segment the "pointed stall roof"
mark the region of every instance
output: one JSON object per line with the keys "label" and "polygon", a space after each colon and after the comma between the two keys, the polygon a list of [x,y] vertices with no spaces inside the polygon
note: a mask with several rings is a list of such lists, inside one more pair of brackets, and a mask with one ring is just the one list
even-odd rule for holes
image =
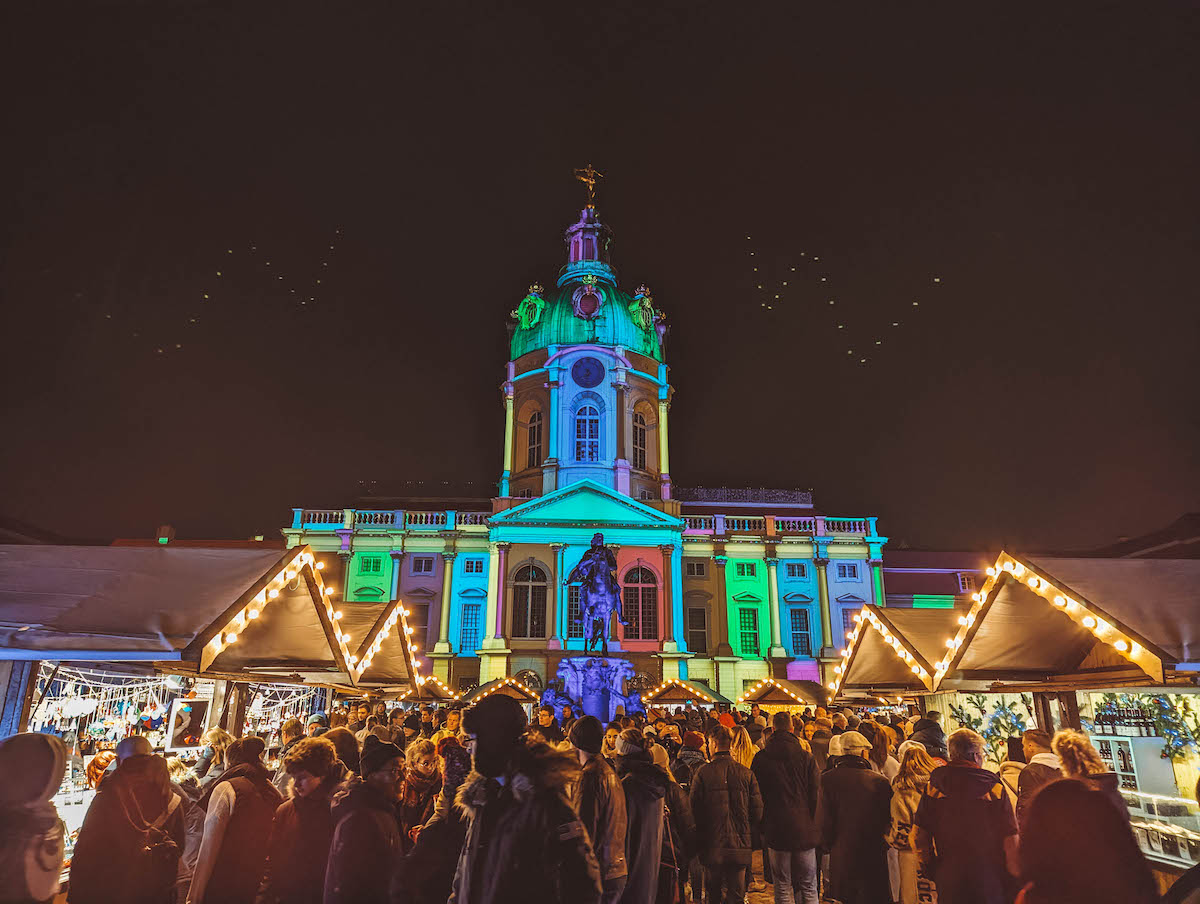
{"label": "pointed stall roof", "polygon": [[737,699],[736,703],[756,703],[763,705],[805,706],[812,705],[825,705],[828,695],[818,683],[810,681],[799,681],[769,677],[758,682]]}
{"label": "pointed stall roof", "polygon": [[503,678],[495,679],[477,687],[463,698],[464,704],[473,704],[494,693],[499,693],[513,697],[523,703],[537,703],[541,697],[518,679],[511,676]]}
{"label": "pointed stall roof", "polygon": [[945,641],[964,614],[960,609],[938,609],[883,608],[867,603],[855,617],[856,627],[850,634],[839,665],[835,667],[836,680],[829,687],[835,696],[855,690],[868,692],[889,691],[893,695],[898,691],[929,692],[934,689],[934,663],[946,652]]}
{"label": "pointed stall roof", "polygon": [[652,690],[642,696],[643,703],[647,706],[680,703],[695,702],[707,705],[725,704],[730,705],[732,701],[705,685],[697,682],[675,678],[669,678]]}

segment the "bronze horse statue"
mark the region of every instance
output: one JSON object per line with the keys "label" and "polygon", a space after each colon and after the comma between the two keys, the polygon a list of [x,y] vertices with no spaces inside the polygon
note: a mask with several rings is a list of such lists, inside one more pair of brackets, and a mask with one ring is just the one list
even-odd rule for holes
{"label": "bronze horse statue", "polygon": [[607,641],[609,619],[614,612],[622,625],[628,625],[622,614],[620,589],[616,576],[616,561],[612,552],[604,546],[603,535],[598,533],[593,536],[590,548],[583,556],[568,578],[568,583],[580,582],[580,608],[585,637],[585,652],[593,652],[599,642],[601,656],[608,656]]}

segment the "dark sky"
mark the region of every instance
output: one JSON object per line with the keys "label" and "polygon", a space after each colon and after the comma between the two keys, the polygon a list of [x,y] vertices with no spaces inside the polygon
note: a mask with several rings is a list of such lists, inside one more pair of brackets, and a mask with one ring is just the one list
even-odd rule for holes
{"label": "dark sky", "polygon": [[295,506],[351,505],[360,481],[496,481],[500,462],[505,319],[532,280],[551,285],[565,256],[561,235],[583,199],[570,171],[588,161],[604,172],[597,209],[615,231],[614,260],[626,289],[646,281],[672,320],[672,472],[677,485],[811,486],[828,514],[878,514],[893,540],[936,546],[1084,546],[1151,529],[1200,504],[1200,422],[1196,403],[1199,26],[1194,4],[751,3],[747,4],[213,3],[199,1],[47,5],[8,21],[5,171],[13,177],[0,272],[6,327],[0,513],[73,536],[148,535],[168,521],[185,537],[274,533]]}

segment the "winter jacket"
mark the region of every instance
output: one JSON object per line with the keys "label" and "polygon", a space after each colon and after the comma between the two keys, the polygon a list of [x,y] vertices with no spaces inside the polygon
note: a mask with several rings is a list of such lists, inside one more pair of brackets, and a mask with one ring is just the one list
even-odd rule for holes
{"label": "winter jacket", "polygon": [[873,770],[870,763],[861,757],[848,755],[838,758],[837,766],[823,773],[820,806],[823,846],[830,854],[827,882],[827,896],[845,904],[874,904],[891,900],[885,841],[891,822],[890,803],[891,787],[885,778]]}
{"label": "winter jacket", "polygon": [[940,724],[927,718],[922,718],[915,724],[913,734],[907,739],[922,744],[930,755],[948,761],[949,757],[945,733]]}
{"label": "winter jacket", "polygon": [[77,839],[70,869],[68,900],[72,904],[107,904],[118,900],[123,904],[162,904],[173,892],[175,875],[160,889],[146,889],[141,852],[145,842],[144,826],[157,822],[169,808],[171,812],[161,822],[161,828],[182,851],[185,846],[185,821],[182,800],[171,788],[165,763],[159,756],[130,756],[104,779],[86,814]]}
{"label": "winter jacket", "polygon": [[815,848],[820,841],[817,817],[820,786],[820,777],[814,756],[803,749],[795,735],[788,731],[777,731],[771,735],[751,766],[758,783],[764,806],[762,832],[767,848],[784,851],[795,851]]}
{"label": "winter jacket", "polygon": [[190,775],[183,783],[172,782],[172,787],[181,798],[180,808],[183,812],[185,831],[185,842],[182,849],[178,867],[176,885],[180,900],[185,900],[198,856],[203,834],[204,812],[198,805],[197,800],[202,790],[196,778]]}
{"label": "winter jacket", "polygon": [[1028,764],[1018,761],[1004,760],[1000,765],[998,774],[1010,804],[1015,808],[1019,792],[1019,776]]}
{"label": "winter jacket", "polygon": [[697,829],[696,847],[698,855],[706,866],[727,865],[749,865],[763,811],[763,804],[757,779],[749,769],[735,762],[727,752],[717,752],[709,763],[699,769],[690,786],[690,802]]}
{"label": "winter jacket", "polygon": [[902,788],[893,784],[893,794],[891,800],[891,825],[886,840],[892,847],[897,855],[900,883],[900,904],[937,904],[936,888],[931,878],[924,872],[914,845],[913,821],[924,789],[924,783],[916,788]]}
{"label": "winter jacket", "polygon": [[824,772],[827,764],[829,744],[832,734],[828,729],[819,728],[814,731],[814,733],[810,741],[810,745],[812,749],[812,754],[816,761],[818,771]]}
{"label": "winter jacket", "polygon": [[915,824],[933,836],[937,859],[931,871],[937,885],[940,904],[1005,904],[1008,898],[1008,880],[1004,840],[1017,832],[1015,817],[1001,783],[994,772],[957,762],[934,770],[916,811]]}
{"label": "winter jacket", "polygon": [[272,820],[282,798],[271,782],[271,773],[260,764],[240,764],[227,770],[206,788],[197,804],[206,810],[204,834],[188,898],[194,904],[252,904],[257,894],[266,858]]}
{"label": "winter jacket", "polygon": [[629,874],[626,852],[627,814],[624,788],[612,767],[601,756],[593,756],[583,765],[580,780],[573,785],[572,801],[591,840],[598,863],[602,882]]}
{"label": "winter jacket", "polygon": [[468,819],[467,835],[459,857],[451,902],[458,904],[507,904],[516,901],[598,904],[601,888],[599,870],[588,834],[565,795],[565,787],[580,776],[578,760],[541,743],[519,744],[512,754],[502,781],[472,772],[458,792],[457,803]]}
{"label": "winter jacket", "polygon": [[391,866],[402,851],[401,835],[395,815],[395,802],[356,777],[335,793],[331,806],[334,823],[333,840],[329,851],[324,888],[324,904],[382,904],[387,901]]}
{"label": "winter jacket", "polygon": [[697,770],[704,765],[707,761],[703,751],[695,748],[687,747],[681,747],[676,758],[671,764],[671,770],[678,783],[685,787],[689,786]]}
{"label": "winter jacket", "polygon": [[404,852],[410,851],[416,834],[433,815],[436,802],[441,790],[442,778],[438,772],[427,778],[417,775],[414,771],[406,775],[401,787],[401,796],[396,809],[398,822],[402,837]]}
{"label": "winter jacket", "polygon": [[695,852],[695,823],[687,790],[674,781],[668,781],[664,805],[667,811],[663,838],[662,861],[664,865],[686,869]]}
{"label": "winter jacket", "polygon": [[1128,806],[1120,791],[1119,776],[1111,771],[1099,774],[1091,775],[1077,778],[1092,790],[1101,794],[1112,802],[1117,811],[1126,821],[1130,820]]}
{"label": "winter jacket", "polygon": [[1060,759],[1054,753],[1040,753],[1033,756],[1027,766],[1022,770],[1018,779],[1018,791],[1015,806],[1015,814],[1019,830],[1023,826],[1029,805],[1039,789],[1048,783],[1062,778]]}
{"label": "winter jacket", "polygon": [[644,751],[618,757],[617,771],[624,792],[627,822],[626,851],[628,866],[628,876],[622,900],[637,902],[654,900],[664,843],[664,801],[670,780],[665,771],[651,761],[649,754]]}
{"label": "winter jacket", "polygon": [[275,812],[268,844],[268,853],[258,899],[259,904],[321,904],[324,892],[327,865],[334,832],[334,819],[331,809],[331,801],[342,776],[338,774],[325,780],[314,792],[305,797],[293,797],[283,802]]}
{"label": "winter jacket", "polygon": [[279,754],[278,763],[272,782],[281,795],[286,798],[289,792],[289,786],[291,779],[284,767],[284,759],[291,750],[302,738],[294,738],[282,747]]}

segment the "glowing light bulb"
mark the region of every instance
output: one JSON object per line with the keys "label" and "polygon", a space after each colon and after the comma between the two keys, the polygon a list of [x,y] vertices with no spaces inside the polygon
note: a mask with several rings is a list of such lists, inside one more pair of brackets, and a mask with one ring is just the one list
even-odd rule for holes
{"label": "glowing light bulb", "polygon": [[351,655],[348,660],[351,665],[356,664],[359,658],[355,655]]}
{"label": "glowing light bulb", "polygon": [[1129,645],[1125,640],[1121,639],[1114,642],[1114,646],[1117,650],[1121,652],[1125,652],[1129,649]]}
{"label": "glowing light bulb", "polygon": [[1096,621],[1094,617],[1089,615],[1084,617],[1081,621],[1084,626],[1088,628],[1092,628],[1096,626]]}
{"label": "glowing light bulb", "polygon": [[275,599],[279,597],[280,593],[279,589],[272,588],[267,595],[271,599]]}
{"label": "glowing light bulb", "polygon": [[250,619],[256,619],[260,614],[258,609],[249,609],[246,616]]}
{"label": "glowing light bulb", "polygon": [[317,570],[323,570],[326,564],[322,561],[317,561],[316,566]]}
{"label": "glowing light bulb", "polygon": [[332,595],[333,591],[332,586],[324,585],[323,592],[328,595]]}
{"label": "glowing light bulb", "polygon": [[236,633],[231,632],[226,635],[225,639],[227,643],[231,644],[237,641],[238,637]]}
{"label": "glowing light bulb", "polygon": [[1066,606],[1066,602],[1065,598],[1060,595],[1056,595],[1053,600],[1053,604],[1057,607],[1062,608]]}
{"label": "glowing light bulb", "polygon": [[332,616],[333,620],[340,620],[343,616],[343,612],[337,609]]}

